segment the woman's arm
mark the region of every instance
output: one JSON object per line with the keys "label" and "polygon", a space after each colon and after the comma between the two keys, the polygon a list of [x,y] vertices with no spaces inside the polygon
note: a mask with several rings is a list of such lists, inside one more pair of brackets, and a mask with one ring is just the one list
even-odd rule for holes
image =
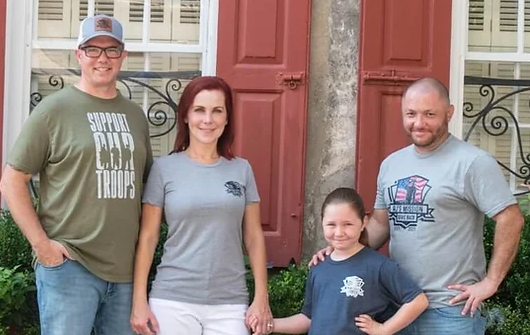
{"label": "woman's arm", "polygon": [[249,256],[250,264],[254,278],[255,290],[254,300],[249,307],[246,318],[247,325],[250,325],[250,321],[253,315],[258,319],[257,327],[253,331],[259,333],[266,333],[270,332],[272,325],[272,316],[269,305],[268,298],[267,280],[266,257],[265,242],[260,220],[260,212],[259,203],[246,204],[243,221],[243,236],[246,249]]}
{"label": "woman's arm", "polygon": [[272,330],[276,333],[297,334],[303,334],[308,332],[311,324],[311,320],[305,315],[301,313],[288,317],[282,318],[274,318],[274,326]]}
{"label": "woman's arm", "polygon": [[385,335],[394,334],[407,326],[419,316],[428,306],[428,300],[425,294],[421,293],[408,303],[403,304],[399,309],[392,317],[382,324],[375,321],[368,315],[364,314],[355,318],[356,324],[359,329],[364,332],[371,335]]}
{"label": "woman's arm", "polygon": [[148,306],[147,297],[147,289],[149,272],[152,264],[155,250],[159,239],[162,214],[162,207],[158,207],[150,204],[144,203],[142,207],[142,214],[140,230],[135,259],[134,274],[133,301],[131,320],[131,326],[137,333],[146,334],[155,334],[158,330],[158,325]]}

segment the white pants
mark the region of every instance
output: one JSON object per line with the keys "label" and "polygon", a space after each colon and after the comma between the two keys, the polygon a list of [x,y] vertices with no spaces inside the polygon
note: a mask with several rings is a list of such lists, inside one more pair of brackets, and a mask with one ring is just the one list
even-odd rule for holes
{"label": "white pants", "polygon": [[248,306],[243,304],[206,305],[186,303],[160,299],[150,298],[149,305],[159,324],[159,331],[156,335],[249,335],[249,331],[245,324],[245,314]]}

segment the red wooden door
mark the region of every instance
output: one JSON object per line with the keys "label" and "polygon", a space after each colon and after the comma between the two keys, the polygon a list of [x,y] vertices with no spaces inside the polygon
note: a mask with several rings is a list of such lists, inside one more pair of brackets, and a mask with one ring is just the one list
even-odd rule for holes
{"label": "red wooden door", "polygon": [[287,266],[290,260],[300,261],[301,249],[304,178],[307,101],[307,80],[309,45],[310,0],[221,0],[219,4],[217,75],[224,78],[233,87],[235,96],[236,154],[249,160],[255,173],[261,200],[261,219],[266,238],[268,260],[275,266]]}
{"label": "red wooden door", "polygon": [[434,77],[448,85],[449,79],[451,19],[452,0],[361,0],[361,26],[359,78],[356,165],[356,186],[370,208],[375,198],[377,175],[381,161],[392,152],[409,144],[409,140],[403,133],[401,115],[401,96],[403,89],[415,79],[427,76]]}

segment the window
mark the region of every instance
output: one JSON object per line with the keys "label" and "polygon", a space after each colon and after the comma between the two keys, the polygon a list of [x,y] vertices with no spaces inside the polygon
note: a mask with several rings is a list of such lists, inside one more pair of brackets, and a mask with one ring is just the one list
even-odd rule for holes
{"label": "window", "polygon": [[494,155],[502,166],[506,177],[515,192],[521,190],[518,185],[530,179],[530,160],[527,156],[530,152],[530,100],[528,94],[524,92],[530,89],[530,71],[530,7],[530,0],[468,0],[468,41],[465,61],[463,135],[470,142]]}

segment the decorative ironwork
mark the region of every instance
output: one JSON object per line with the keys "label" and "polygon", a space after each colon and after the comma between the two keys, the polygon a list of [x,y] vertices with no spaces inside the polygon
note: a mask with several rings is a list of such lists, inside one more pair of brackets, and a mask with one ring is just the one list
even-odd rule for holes
{"label": "decorative ironwork", "polygon": [[[134,84],[146,89],[157,96],[156,101],[152,102],[147,108],[146,113],[148,122],[153,126],[163,130],[150,134],[151,138],[161,137],[170,133],[176,126],[177,107],[176,96],[183,87],[182,80],[190,80],[201,75],[201,71],[180,71],[164,72],[148,71],[144,72],[126,71],[121,71],[118,76],[118,85],[120,90],[124,89],[124,95],[130,99],[133,99],[133,90],[130,86]],[[33,76],[48,76],[48,84],[54,89],[59,90],[65,87],[65,77],[80,75],[80,70],[74,69],[35,69],[31,72]],[[41,92],[36,91],[30,94],[30,112],[41,102],[44,96]],[[162,91],[148,83],[151,79],[167,80]],[[37,193],[33,182],[30,182],[31,191],[35,197]]]}
{"label": "decorative ironwork", "polygon": [[[155,127],[168,127],[163,131],[157,132],[150,135],[151,138],[160,137],[169,134],[176,126],[176,119],[177,103],[175,97],[183,87],[182,80],[190,80],[201,75],[201,71],[182,71],[164,72],[148,71],[144,72],[126,71],[121,71],[118,76],[119,88],[125,90],[124,95],[131,99],[133,98],[133,91],[130,85],[134,84],[144,88],[156,95],[158,99],[147,107],[146,115],[150,124]],[[58,90],[62,89],[65,85],[64,76],[80,76],[80,70],[74,69],[38,69],[33,71],[32,74],[38,76],[48,76],[48,82],[51,87]],[[43,94],[37,91],[30,94],[30,103],[31,111],[43,98]],[[149,79],[155,79],[168,80],[164,86],[164,92],[148,83]],[[168,111],[173,114],[169,116]]]}
{"label": "decorative ironwork", "polygon": [[[472,120],[470,127],[464,135],[464,140],[468,141],[471,135],[478,125],[482,125],[481,129],[491,136],[498,137],[503,135],[511,128],[515,133],[517,140],[517,144],[519,155],[522,165],[515,171],[505,164],[497,160],[498,163],[511,174],[520,179],[526,184],[530,184],[530,154],[525,154],[523,148],[519,123],[517,118],[509,108],[500,104],[515,95],[530,91],[530,80],[503,79],[482,77],[464,76],[464,85],[474,85],[479,86],[478,91],[481,97],[488,101],[481,109],[476,109],[472,102],[464,102],[463,107],[463,117]],[[510,93],[502,95],[498,95],[494,87],[514,87]],[[528,194],[530,190],[516,192],[515,195]]]}

